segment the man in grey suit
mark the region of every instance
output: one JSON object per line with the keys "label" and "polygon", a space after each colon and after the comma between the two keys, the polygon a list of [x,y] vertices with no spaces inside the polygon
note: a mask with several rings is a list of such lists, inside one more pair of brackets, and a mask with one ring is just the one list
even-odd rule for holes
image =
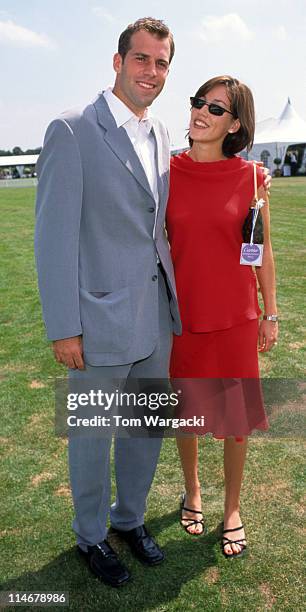
{"label": "man in grey suit", "polygon": [[[130,25],[121,35],[113,63],[116,76],[114,88],[106,90],[84,109],[65,112],[48,126],[38,165],[37,219],[35,245],[39,285],[48,338],[52,341],[55,358],[69,368],[70,377],[87,381],[92,377],[116,379],[167,377],[173,330],[180,335],[181,326],[176,298],[174,277],[164,225],[169,179],[169,143],[165,127],[150,114],[148,108],[163,88],[174,52],[173,36],[163,22],[146,17]],[[70,476],[75,510],[74,529],[77,535],[78,550],[84,555],[92,571],[109,585],[120,586],[131,576],[106,540],[106,525],[110,504],[110,438],[75,437],[69,441]],[[165,556],[143,525],[146,499],[154,476],[162,438],[117,438],[115,442],[116,500],[109,511],[112,529],[128,543],[138,558],[149,566],[160,563]]]}

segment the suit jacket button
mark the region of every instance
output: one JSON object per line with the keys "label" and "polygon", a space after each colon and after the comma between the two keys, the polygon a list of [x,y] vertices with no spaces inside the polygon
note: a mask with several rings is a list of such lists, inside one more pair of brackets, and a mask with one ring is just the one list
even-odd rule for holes
{"label": "suit jacket button", "polygon": [[152,277],[152,281],[156,281],[158,277],[157,275],[153,275]]}
{"label": "suit jacket button", "polygon": [[148,212],[152,213],[155,212],[155,208],[153,207],[149,207],[148,210]]}

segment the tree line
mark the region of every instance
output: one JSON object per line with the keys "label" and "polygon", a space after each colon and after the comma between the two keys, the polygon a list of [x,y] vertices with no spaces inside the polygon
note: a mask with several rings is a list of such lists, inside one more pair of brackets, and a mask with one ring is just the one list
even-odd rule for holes
{"label": "tree line", "polygon": [[10,151],[11,150],[0,150],[0,156],[10,156],[15,155],[13,156],[20,155],[33,155],[40,154],[41,150],[41,147],[40,147],[33,149],[28,149],[24,151],[19,147],[17,146]]}

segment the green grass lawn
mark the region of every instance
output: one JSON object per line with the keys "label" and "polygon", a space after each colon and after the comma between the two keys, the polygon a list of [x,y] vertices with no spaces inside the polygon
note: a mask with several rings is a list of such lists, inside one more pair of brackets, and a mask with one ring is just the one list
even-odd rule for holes
{"label": "green grass lawn", "polygon": [[271,353],[261,357],[262,376],[277,379],[278,403],[291,409],[294,419],[290,420],[286,411],[279,410],[270,435],[251,438],[242,496],[242,516],[246,527],[249,549],[248,558],[228,562],[221,554],[219,540],[223,498],[222,443],[209,438],[201,441],[203,504],[208,527],[207,536],[193,539],[178,524],[178,500],[183,485],[174,439],[166,439],[148,505],[147,525],[165,550],[167,561],[160,567],[146,568],[133,559],[124,545],[113,539],[114,546],[133,573],[133,581],[120,591],[106,587],[94,578],[76,556],[74,538],[70,525],[73,516],[66,462],[66,440],[54,437],[54,377],[63,375],[64,371],[53,359],[45,338],[36,283],[32,242],[34,220],[34,189],[0,189],[1,241],[1,336],[0,350],[1,370],[1,483],[0,536],[1,550],[0,571],[3,590],[22,591],[70,591],[70,610],[135,611],[219,611],[303,610],[302,593],[303,480],[302,476],[304,443],[301,434],[302,396],[305,386],[295,383],[305,377],[305,324],[303,320],[305,284],[305,223],[306,178],[274,179],[271,199],[272,235],[277,267],[279,311],[281,317],[279,345]]}

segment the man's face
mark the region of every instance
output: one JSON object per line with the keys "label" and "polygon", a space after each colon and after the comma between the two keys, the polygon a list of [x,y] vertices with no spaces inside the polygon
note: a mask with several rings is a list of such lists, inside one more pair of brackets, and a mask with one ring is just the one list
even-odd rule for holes
{"label": "man's face", "polygon": [[144,30],[140,30],[131,36],[131,48],[127,53],[123,62],[119,52],[114,55],[114,68],[117,74],[113,93],[119,97],[137,116],[142,116],[147,106],[151,105],[154,100],[162,90],[169,71],[170,43],[168,38],[160,39]]}

